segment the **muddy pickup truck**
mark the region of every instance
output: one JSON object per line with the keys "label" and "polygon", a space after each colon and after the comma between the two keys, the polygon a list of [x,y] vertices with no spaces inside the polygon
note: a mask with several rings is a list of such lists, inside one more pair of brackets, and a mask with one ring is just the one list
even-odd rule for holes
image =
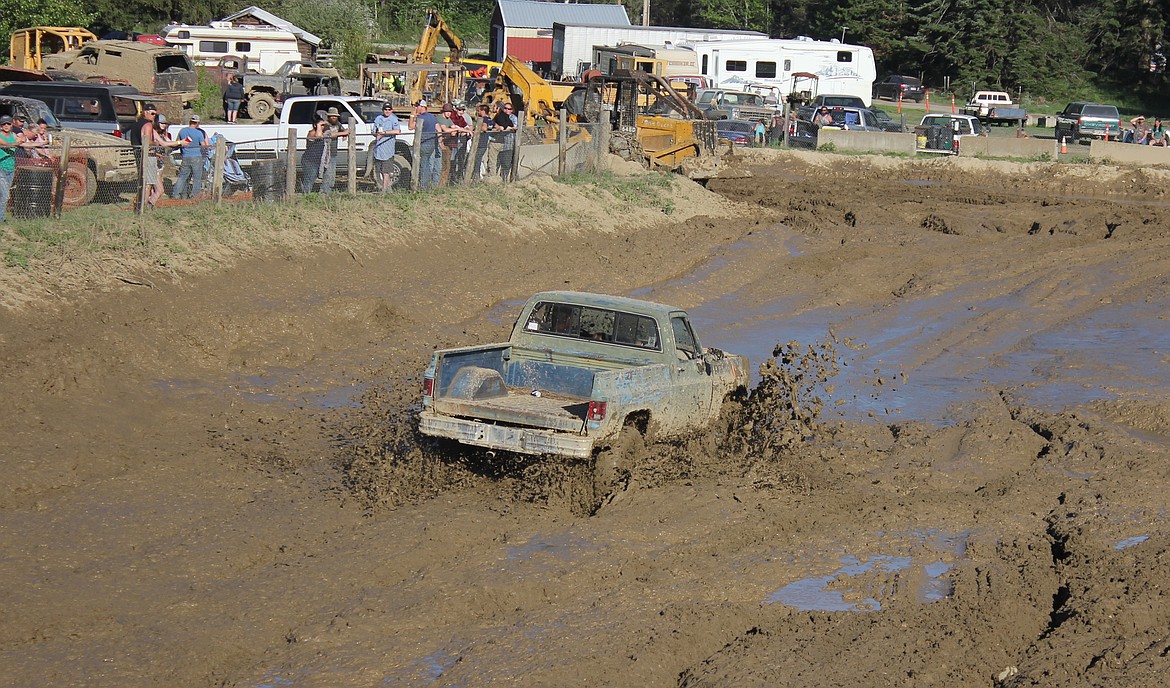
{"label": "muddy pickup truck", "polygon": [[453,439],[465,444],[523,454],[541,454],[584,459],[618,441],[621,435],[652,428],[659,437],[679,436],[701,430],[717,417],[726,398],[744,391],[750,377],[746,358],[701,346],[684,311],[668,306],[629,298],[574,292],[546,292],[533,295],[522,309],[508,342],[436,351],[424,375],[420,431],[426,435]]}

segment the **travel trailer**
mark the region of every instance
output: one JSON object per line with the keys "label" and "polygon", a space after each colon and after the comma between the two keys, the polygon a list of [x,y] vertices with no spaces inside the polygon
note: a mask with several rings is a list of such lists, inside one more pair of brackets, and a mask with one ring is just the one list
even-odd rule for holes
{"label": "travel trailer", "polygon": [[764,93],[779,93],[782,98],[794,92],[793,76],[799,73],[816,75],[819,93],[857,96],[868,106],[872,101],[872,90],[876,69],[872,50],[865,46],[846,44],[836,41],[818,41],[805,37],[793,39],[735,40],[692,42],[698,60],[698,73],[711,79],[715,87]]}
{"label": "travel trailer", "polygon": [[243,59],[246,70],[267,75],[275,74],[287,61],[301,61],[304,57],[294,33],[273,27],[250,25],[233,25],[229,22],[214,22],[206,26],[178,24],[165,27],[162,35],[167,44],[182,49],[197,66],[217,66],[225,58],[230,57]]}
{"label": "travel trailer", "polygon": [[[616,25],[577,25],[554,22],[553,27],[552,60],[551,72],[565,79],[577,78],[584,70],[598,67],[593,64],[594,48],[600,46],[619,46],[625,44],[671,46],[690,41],[710,41],[756,39],[767,39],[766,34],[754,31],[677,27]],[[673,56],[663,55],[661,57],[671,60]]]}

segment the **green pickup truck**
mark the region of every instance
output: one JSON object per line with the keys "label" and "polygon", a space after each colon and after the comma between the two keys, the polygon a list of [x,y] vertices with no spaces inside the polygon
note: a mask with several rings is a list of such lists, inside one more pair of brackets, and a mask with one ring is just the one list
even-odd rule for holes
{"label": "green pickup truck", "polygon": [[419,428],[424,435],[453,439],[465,444],[523,454],[542,454],[584,459],[618,441],[623,432],[653,427],[659,437],[684,435],[703,429],[719,415],[724,399],[745,391],[750,377],[747,358],[700,345],[686,312],[669,306],[629,298],[558,290],[532,295],[521,311],[508,342],[436,351],[424,374],[423,403]]}
{"label": "green pickup truck", "polygon": [[1076,143],[1083,139],[1118,139],[1122,133],[1119,112],[1115,106],[1088,102],[1071,102],[1057,117],[1055,127],[1055,138],[1059,142],[1067,138],[1071,143]]}

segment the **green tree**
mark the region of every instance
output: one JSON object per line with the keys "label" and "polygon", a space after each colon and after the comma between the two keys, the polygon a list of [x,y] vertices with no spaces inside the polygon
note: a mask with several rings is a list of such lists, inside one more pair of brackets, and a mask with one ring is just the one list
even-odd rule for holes
{"label": "green tree", "polygon": [[15,29],[37,26],[75,26],[88,27],[95,16],[84,8],[82,0],[0,0],[0,36],[9,37]]}
{"label": "green tree", "polygon": [[712,28],[752,30],[768,33],[771,27],[771,16],[769,3],[765,0],[695,0],[691,9],[692,18],[701,26]]}

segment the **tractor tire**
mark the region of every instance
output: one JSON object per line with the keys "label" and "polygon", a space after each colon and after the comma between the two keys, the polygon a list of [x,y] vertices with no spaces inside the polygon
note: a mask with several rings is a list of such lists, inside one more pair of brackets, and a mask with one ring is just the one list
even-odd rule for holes
{"label": "tractor tire", "polygon": [[258,122],[265,123],[271,120],[274,116],[276,112],[276,107],[275,100],[271,95],[264,93],[256,93],[249,97],[245,104],[245,108],[249,118]]}

